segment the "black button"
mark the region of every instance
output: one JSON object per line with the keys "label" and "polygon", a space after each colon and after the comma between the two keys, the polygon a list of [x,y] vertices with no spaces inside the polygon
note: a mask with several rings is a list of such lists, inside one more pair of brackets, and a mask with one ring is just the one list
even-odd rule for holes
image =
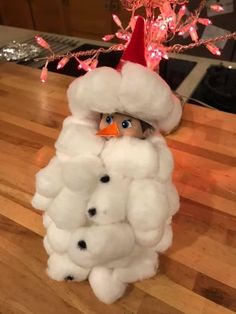
{"label": "black button", "polygon": [[108,175],[103,175],[105,176],[101,177],[100,181],[104,183],[106,183],[110,181],[110,176]]}
{"label": "black button", "polygon": [[84,240],[80,240],[79,242],[78,240],[78,245],[81,250],[86,250],[87,248],[86,242]]}
{"label": "black button", "polygon": [[69,275],[65,277],[64,280],[69,281],[73,281],[74,279],[74,277],[70,275]]}
{"label": "black button", "polygon": [[87,210],[89,211],[88,212],[90,216],[92,216],[96,215],[96,208],[91,208]]}

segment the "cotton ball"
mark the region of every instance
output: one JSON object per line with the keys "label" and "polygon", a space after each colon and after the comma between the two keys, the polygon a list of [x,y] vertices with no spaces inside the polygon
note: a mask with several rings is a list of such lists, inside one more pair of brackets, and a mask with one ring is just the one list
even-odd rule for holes
{"label": "cotton ball", "polygon": [[105,147],[101,155],[105,166],[110,173],[114,172],[126,177],[138,179],[150,177],[150,178],[155,177],[158,170],[158,156],[154,147],[151,142],[147,140],[143,140],[135,138],[127,137],[122,137],[120,138],[113,138],[106,142]]}
{"label": "cotton ball", "polygon": [[73,124],[69,124],[64,127],[61,132],[55,146],[59,153],[63,153],[70,156],[75,156],[79,154],[88,154],[99,155],[103,147],[104,143],[104,139],[96,135],[96,129],[85,125]]}
{"label": "cotton ball", "polygon": [[70,237],[71,237],[71,233],[68,231],[57,228],[54,222],[52,222],[49,227],[47,231],[47,238],[48,242],[52,248],[52,249],[58,253],[62,253],[66,251],[69,245]]}
{"label": "cotton ball", "polygon": [[169,211],[169,205],[166,193],[166,186],[154,180],[148,179],[142,180],[135,180],[131,183],[130,187],[128,203],[128,214],[127,212],[128,219],[133,228],[142,231],[148,231],[156,228],[162,226],[165,222],[167,218]]}
{"label": "cotton ball", "polygon": [[119,93],[119,99],[123,108],[123,112],[127,112],[140,119],[145,120],[153,120],[155,117],[155,120],[161,121],[167,117],[170,113],[174,105],[175,98],[167,83],[155,72],[140,65],[132,62],[127,62],[122,68],[121,75],[122,73],[122,79],[120,88]]}
{"label": "cotton ball", "polygon": [[81,118],[81,110],[83,115],[86,110],[94,112],[99,112],[109,113],[116,112],[120,105],[118,96],[120,83],[121,83],[121,74],[117,71],[109,67],[100,67],[75,80],[71,83],[67,92],[69,104],[70,109],[74,116]]}
{"label": "cotton ball", "polygon": [[167,182],[171,180],[174,167],[174,163],[172,154],[166,143],[166,142],[160,133],[159,135],[155,135],[149,138],[149,139],[152,143],[154,146],[159,157],[159,169],[157,173],[156,174],[157,179],[162,182]]}
{"label": "cotton ball", "polygon": [[166,224],[164,232],[162,237],[160,241],[155,247],[156,252],[158,252],[162,253],[166,251],[172,244],[173,235],[172,226],[170,224]]}
{"label": "cotton ball", "polygon": [[59,194],[54,200],[50,206],[47,213],[54,222],[58,228],[71,230],[81,226],[85,225],[86,223],[85,209],[87,208],[87,200],[88,196],[83,193],[77,193],[71,190],[66,187],[64,187]]}
{"label": "cotton ball", "polygon": [[45,236],[43,240],[44,247],[48,255],[50,255],[54,253],[54,251],[51,246],[48,240],[47,236]]}
{"label": "cotton ball", "polygon": [[143,280],[154,276],[156,273],[158,266],[158,257],[157,253],[152,250],[154,249],[138,249],[127,267],[116,268],[114,271],[114,277],[118,280],[125,283],[132,283],[134,282]]}
{"label": "cotton ball", "polygon": [[172,182],[169,182],[167,186],[167,195],[169,203],[170,211],[170,215],[174,215],[179,209],[180,205],[179,195],[176,188]]}
{"label": "cotton ball", "polygon": [[93,222],[97,224],[108,224],[112,223],[121,222],[125,220],[126,216],[126,210],[128,190],[128,180],[118,176],[117,175],[111,176],[106,175],[101,178],[101,182],[97,187],[90,200],[87,206],[87,215],[89,219]]}
{"label": "cotton ball", "polygon": [[47,209],[50,205],[53,199],[51,198],[50,198],[43,196],[36,192],[33,197],[31,203],[34,208],[40,210],[47,210]]}
{"label": "cotton ball", "polygon": [[147,231],[135,230],[134,230],[136,242],[138,244],[145,247],[152,247],[156,245],[161,239],[163,235],[164,229],[164,225],[161,225],[161,226],[155,229]]}
{"label": "cotton ball", "polygon": [[93,190],[98,182],[99,178],[104,172],[103,166],[100,158],[93,155],[80,155],[67,162],[63,163],[62,172],[63,179],[67,187],[73,190],[88,193]]}
{"label": "cotton ball", "polygon": [[57,157],[53,157],[47,166],[39,171],[36,175],[36,191],[43,196],[50,198],[55,197],[60,190],[63,184],[61,176],[61,164]]}
{"label": "cotton ball", "polygon": [[63,128],[69,125],[70,124],[78,124],[83,125],[94,128],[97,128],[99,119],[101,115],[99,112],[94,112],[87,109],[88,108],[84,109],[83,110],[81,107],[76,116],[74,115],[67,117],[63,122]]}
{"label": "cotton ball", "polygon": [[127,284],[124,283],[118,280],[117,279],[114,275],[113,270],[103,267],[94,267],[91,272],[89,276],[89,282],[94,293],[99,300],[107,304],[110,304],[114,302],[122,296],[126,290]]}
{"label": "cotton ball", "polygon": [[49,227],[52,222],[52,220],[48,215],[46,211],[43,215],[43,224],[46,229]]}
{"label": "cotton ball", "polygon": [[48,262],[47,275],[51,278],[58,281],[64,281],[62,280],[69,281],[81,281],[85,280],[88,276],[90,269],[86,268],[83,268],[76,265],[70,260],[66,254],[58,254],[54,253],[49,257]]}
{"label": "cotton ball", "polygon": [[83,267],[92,267],[96,265],[123,257],[131,253],[134,247],[134,235],[131,228],[128,224],[123,223],[121,224],[113,224],[109,225],[97,226],[93,225],[89,227],[84,227],[77,230],[72,235],[69,248],[68,253],[73,262]]}

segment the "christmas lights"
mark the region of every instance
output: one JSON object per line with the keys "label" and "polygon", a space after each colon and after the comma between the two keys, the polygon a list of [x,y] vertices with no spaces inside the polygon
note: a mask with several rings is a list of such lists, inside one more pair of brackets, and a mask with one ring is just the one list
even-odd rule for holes
{"label": "christmas lights", "polygon": [[42,83],[45,83],[47,79],[48,73],[47,67],[45,65],[42,69],[40,78]]}
{"label": "christmas lights", "polygon": [[[59,60],[57,68],[62,69],[72,57],[78,62],[78,69],[82,69],[89,71],[97,67],[98,61],[97,59],[100,53],[108,53],[112,51],[117,51],[124,50],[130,39],[137,19],[136,12],[137,9],[143,7],[146,13],[145,20],[145,26],[146,30],[145,34],[146,60],[149,68],[154,70],[158,69],[160,61],[168,58],[168,52],[176,52],[178,53],[203,45],[214,55],[220,55],[220,50],[213,43],[217,41],[232,39],[236,39],[236,32],[222,36],[205,40],[202,40],[197,33],[197,22],[207,27],[212,24],[211,20],[207,18],[201,18],[200,15],[203,9],[208,5],[206,0],[201,0],[197,9],[193,12],[189,12],[187,8],[188,0],[120,0],[123,7],[131,13],[130,19],[127,26],[123,27],[121,20],[117,15],[113,14],[112,17],[118,28],[114,34],[106,34],[102,39],[107,42],[115,38],[122,40],[123,44],[114,44],[108,48],[102,48],[85,51],[80,51],[76,53],[69,53],[59,56],[53,53],[48,43],[41,36],[36,36],[37,43],[42,47],[50,51],[52,54],[45,58],[39,58],[36,60],[46,60],[46,62]],[[172,39],[178,36],[182,36],[189,37],[192,42],[187,45],[171,44]],[[217,12],[223,11],[223,7],[216,3],[209,5],[209,8]],[[81,61],[79,56],[88,56],[88,59]],[[46,67],[45,65],[43,80],[46,81]]]}
{"label": "christmas lights", "polygon": [[69,59],[69,58],[70,57],[66,56],[64,57],[58,62],[57,69],[61,69],[62,68],[68,63]]}
{"label": "christmas lights", "polygon": [[36,41],[38,44],[39,45],[43,48],[51,51],[51,47],[49,45],[43,38],[39,36],[35,36]]}
{"label": "christmas lights", "polygon": [[211,4],[210,7],[213,11],[217,12],[221,12],[225,10],[224,9],[221,5],[217,4]]}

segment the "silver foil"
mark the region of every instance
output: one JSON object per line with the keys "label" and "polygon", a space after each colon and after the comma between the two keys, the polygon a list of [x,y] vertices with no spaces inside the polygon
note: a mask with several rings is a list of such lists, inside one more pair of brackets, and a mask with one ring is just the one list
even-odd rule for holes
{"label": "silver foil", "polygon": [[36,57],[40,54],[42,50],[41,48],[34,45],[25,43],[21,43],[14,41],[1,48],[0,51],[0,58],[4,59],[8,61],[27,61],[32,59]]}

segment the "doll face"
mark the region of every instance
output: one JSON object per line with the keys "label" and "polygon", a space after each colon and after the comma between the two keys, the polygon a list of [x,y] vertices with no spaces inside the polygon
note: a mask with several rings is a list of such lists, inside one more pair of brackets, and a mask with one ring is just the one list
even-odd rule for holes
{"label": "doll face", "polygon": [[[116,129],[115,134],[112,135],[114,136],[120,137],[122,136],[126,136],[140,138],[140,139],[145,137],[144,132],[143,132],[140,120],[137,119],[123,114],[117,113],[113,113],[115,114],[103,114],[99,125],[99,130],[103,130],[108,127],[111,126],[115,125]],[[106,136],[109,137],[109,134]]]}

